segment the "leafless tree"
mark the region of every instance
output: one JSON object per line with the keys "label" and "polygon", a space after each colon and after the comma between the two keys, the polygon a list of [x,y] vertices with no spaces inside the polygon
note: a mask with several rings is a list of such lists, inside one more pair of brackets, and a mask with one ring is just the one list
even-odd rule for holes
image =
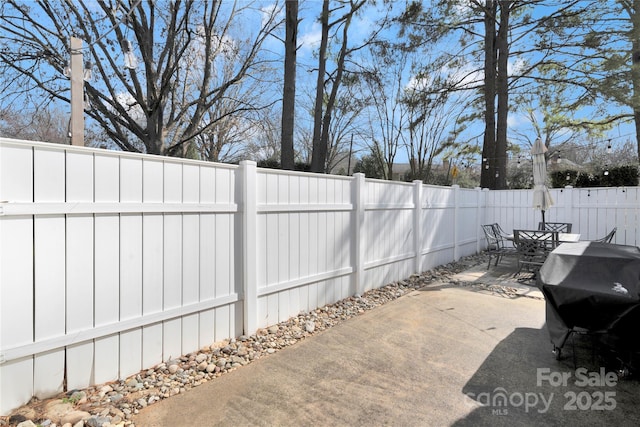
{"label": "leafless tree", "polygon": [[[349,31],[353,18],[366,4],[367,0],[339,0],[334,11],[330,7],[330,0],[324,0],[320,20],[322,31],[320,47],[318,53],[318,71],[314,112],[313,145],[311,164],[311,171],[322,173],[326,171],[326,165],[329,141],[330,124],[336,103],[336,98],[346,70],[345,66],[348,56],[363,46],[353,47],[349,45]],[[335,39],[339,45],[335,67],[331,72],[327,72],[327,62],[330,34],[332,30],[337,32]],[[345,7],[345,13],[341,15],[336,12]],[[332,21],[331,16],[339,15]],[[370,39],[362,44],[367,45]]]}
{"label": "leafless tree", "polygon": [[[70,102],[68,84],[64,75],[70,37],[75,36],[85,41],[84,59],[91,63],[96,79],[85,84],[85,91],[92,108],[87,113],[122,150],[170,155],[184,155],[189,152],[189,142],[215,128],[219,121],[235,115],[237,111],[257,110],[263,107],[264,103],[241,102],[225,114],[210,115],[210,111],[232,98],[233,89],[252,80],[262,79],[268,61],[262,54],[261,48],[266,38],[279,24],[277,7],[259,9],[253,1],[225,2],[213,0],[177,0],[169,2],[159,2],[152,0],[128,0],[123,1],[97,0],[90,2],[34,0],[30,2],[5,0],[0,7],[0,91],[5,102],[28,96],[42,104],[53,101]],[[239,27],[240,16],[259,15],[261,24],[256,28]],[[222,73],[221,64],[228,64],[229,57],[234,59],[232,72]],[[122,64],[124,56],[126,69]]]}
{"label": "leafless tree", "polygon": [[407,54],[399,51],[391,55],[386,55],[383,50],[372,47],[366,72],[362,73],[363,91],[363,97],[369,100],[370,106],[369,112],[370,144],[376,146],[369,149],[373,153],[379,153],[384,163],[384,178],[391,180],[393,176],[393,166],[398,150],[404,143],[403,127],[408,127],[408,112],[406,105],[402,103],[406,79],[404,75],[408,67]]}
{"label": "leafless tree", "polygon": [[294,131],[296,80],[297,52],[298,4],[298,0],[286,0],[286,17],[285,21],[286,25],[285,46],[284,75],[283,102],[282,113],[281,140],[281,168],[292,170],[294,167]]}
{"label": "leafless tree", "polygon": [[0,136],[10,138],[34,140],[38,141],[58,143],[68,143],[68,116],[55,109],[45,109],[37,111],[32,114],[27,114],[10,107],[0,109]]}

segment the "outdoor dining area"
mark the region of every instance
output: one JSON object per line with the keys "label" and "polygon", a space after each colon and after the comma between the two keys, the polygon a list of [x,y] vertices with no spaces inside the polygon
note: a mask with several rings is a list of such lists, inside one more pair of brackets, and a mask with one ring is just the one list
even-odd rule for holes
{"label": "outdoor dining area", "polygon": [[572,223],[539,222],[537,229],[515,229],[509,234],[497,223],[481,225],[487,241],[488,269],[496,266],[506,257],[515,257],[518,264],[512,275],[519,281],[524,277],[531,285],[537,287],[544,294],[546,309],[546,324],[555,357],[561,359],[566,343],[573,343],[573,355],[575,365],[575,336],[590,337],[593,352],[599,351],[614,355],[620,362],[626,374],[640,370],[640,256],[640,247],[611,243],[618,228],[613,228],[604,236],[595,240],[581,240],[581,234],[572,229]]}
{"label": "outdoor dining area", "polygon": [[[512,256],[517,258],[517,269],[512,275],[519,277],[524,272],[529,273],[529,280],[544,294],[546,325],[556,359],[562,358],[563,349],[569,340],[579,336],[591,338],[594,353],[598,349],[614,355],[621,364],[624,375],[634,371],[640,372],[640,275],[640,247],[612,243],[618,228],[613,226],[606,235],[594,240],[581,239],[581,235],[570,222],[545,222],[545,211],[554,204],[545,183],[546,171],[544,156],[545,147],[538,138],[532,149],[534,173],[533,208],[541,211],[541,220],[535,228],[506,231],[497,223],[483,224],[482,229],[486,239],[489,258],[487,269],[498,265],[504,257]],[[574,344],[573,358],[576,365]]]}
{"label": "outdoor dining area", "polygon": [[[586,339],[590,344],[593,354],[612,356],[619,362],[625,375],[640,372],[640,266],[640,247],[612,243],[617,227],[612,228],[605,236],[595,240],[583,240],[570,223],[548,223],[539,222],[537,229],[515,229],[508,233],[497,223],[481,225],[486,238],[489,258],[487,269],[495,267],[506,257],[515,258],[517,262],[509,262],[513,267],[512,277],[519,282],[524,282],[539,289],[544,295],[546,324],[553,352],[557,359],[569,354],[573,359],[573,364],[577,366],[575,339]],[[571,352],[562,350],[570,343]]]}

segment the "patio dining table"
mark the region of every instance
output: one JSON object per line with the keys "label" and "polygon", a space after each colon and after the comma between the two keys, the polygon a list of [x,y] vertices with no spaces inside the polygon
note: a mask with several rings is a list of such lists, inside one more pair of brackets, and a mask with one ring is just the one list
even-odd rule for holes
{"label": "patio dining table", "polygon": [[546,321],[551,340],[558,355],[571,333],[578,330],[605,335],[626,351],[632,349],[640,349],[640,247],[583,241],[575,243],[563,243],[550,253],[540,270],[537,281],[546,301]]}
{"label": "patio dining table", "polygon": [[[560,242],[565,243],[570,243],[579,242],[580,240],[581,234],[577,233],[559,233],[558,236]],[[510,234],[506,235],[507,240],[513,241],[514,239],[514,234]]]}

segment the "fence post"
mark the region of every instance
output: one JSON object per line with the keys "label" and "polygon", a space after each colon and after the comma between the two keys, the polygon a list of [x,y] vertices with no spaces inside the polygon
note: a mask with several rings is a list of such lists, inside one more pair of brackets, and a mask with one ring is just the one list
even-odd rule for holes
{"label": "fence post", "polygon": [[454,249],[454,261],[458,261],[460,257],[459,254],[459,226],[458,222],[460,217],[459,213],[460,209],[459,203],[459,193],[460,185],[452,185],[454,193],[454,215],[453,220],[454,228],[453,226]]}
{"label": "fence post", "polygon": [[420,274],[422,271],[422,223],[421,219],[422,215],[422,180],[414,180],[413,195],[414,203],[413,224],[415,259],[414,269],[416,274]]}
{"label": "fence post", "polygon": [[481,231],[481,225],[485,223],[484,218],[485,213],[483,207],[483,194],[481,187],[475,187],[476,195],[476,253],[481,253],[481,242],[483,237],[483,233]]}
{"label": "fence post", "polygon": [[566,193],[565,200],[566,198],[565,213],[566,219],[565,221],[575,224],[578,222],[573,219],[573,186],[565,186],[561,191]]}
{"label": "fence post", "polygon": [[354,273],[355,293],[361,296],[364,292],[364,252],[365,244],[364,239],[365,208],[364,204],[365,200],[365,175],[362,173],[355,173],[353,176],[353,182],[355,186],[354,197],[355,226],[354,235]]}
{"label": "fence post", "polygon": [[258,323],[257,320],[257,272],[256,267],[258,263],[257,256],[257,165],[255,161],[240,161],[242,177],[242,254],[243,290],[243,329],[245,335],[250,335],[256,332]]}

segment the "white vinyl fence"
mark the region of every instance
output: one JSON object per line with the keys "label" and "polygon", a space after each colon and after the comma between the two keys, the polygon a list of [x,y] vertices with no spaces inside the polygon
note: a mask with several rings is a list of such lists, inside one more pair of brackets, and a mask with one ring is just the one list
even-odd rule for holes
{"label": "white vinyl fence", "polygon": [[[551,222],[572,222],[572,232],[581,234],[581,240],[592,240],[603,237],[614,227],[618,227],[612,243],[636,246],[640,246],[640,187],[629,187],[580,189],[567,187],[563,189],[550,189],[554,203],[545,214],[545,220]],[[500,191],[486,191],[484,219],[485,223],[498,222],[506,230],[536,228],[541,218],[540,211],[532,209],[532,190],[498,190]]]}
{"label": "white vinyl fence", "polygon": [[[370,180],[361,175],[347,177],[258,169],[253,161],[235,166],[0,138],[0,414],[5,414],[30,400],[123,378],[216,341],[247,334],[299,314],[481,251],[485,246],[480,224],[498,222],[506,229],[536,227],[540,213],[531,208],[531,191],[493,191]],[[640,206],[638,188],[551,190],[556,203],[547,213],[547,221],[573,221],[575,231],[590,239],[603,236],[617,224],[616,243],[637,245],[640,235],[637,225]]]}
{"label": "white vinyl fence", "polygon": [[248,333],[316,308],[477,252],[483,244],[480,228],[484,191],[369,180],[360,175],[345,177],[258,169],[252,161],[235,166],[43,143],[0,139],[0,414],[5,414],[36,396],[43,399],[65,390],[77,389],[122,378],[217,341]]}

